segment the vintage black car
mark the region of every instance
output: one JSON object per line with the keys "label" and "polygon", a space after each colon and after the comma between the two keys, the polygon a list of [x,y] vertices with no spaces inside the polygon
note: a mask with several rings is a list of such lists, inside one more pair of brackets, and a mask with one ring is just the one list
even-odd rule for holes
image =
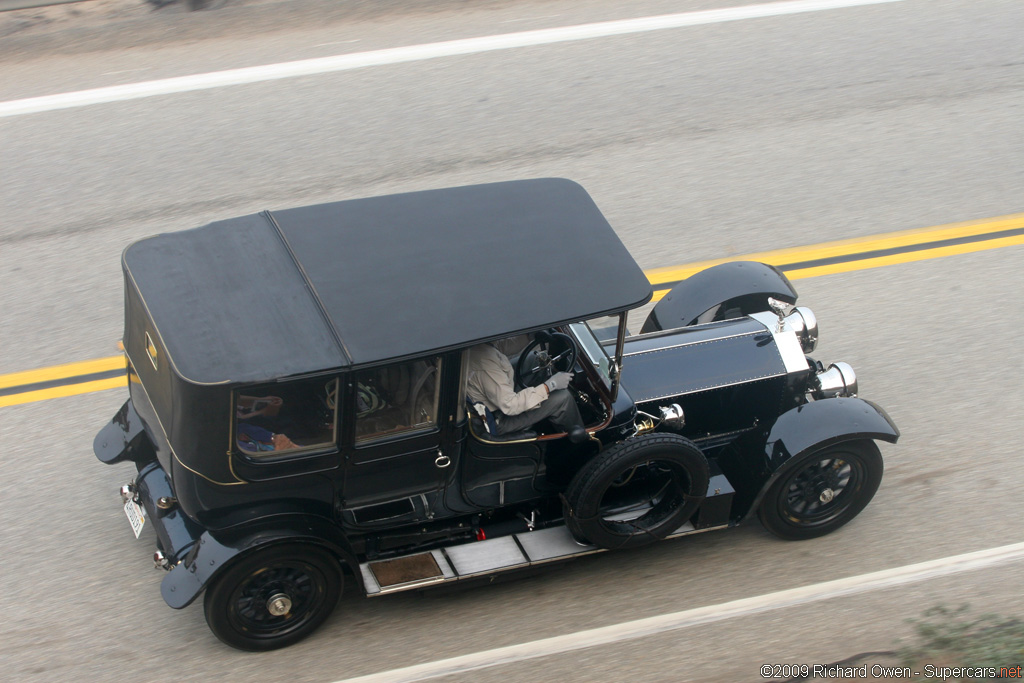
{"label": "vintage black car", "polygon": [[[859,514],[878,488],[884,465],[874,440],[896,442],[900,432],[881,408],[858,397],[854,371],[845,363],[824,364],[808,356],[816,347],[817,323],[780,270],[755,262],[724,263],[680,282],[654,307],[638,335],[627,331],[627,312],[652,300],[652,287],[585,190],[567,179],[535,179],[384,196],[251,215],[139,241],[125,250],[125,350],[130,398],[94,441],[101,462],[131,461],[138,475],[120,491],[134,531],[153,526],[166,604],[183,609],[205,591],[205,614],[212,631],[229,646],[253,650],[280,648],[307,636],[329,616],[345,583],[373,597],[736,525],[757,513],[766,528],[786,539],[810,538],[835,530]],[[561,370],[575,373],[569,388],[586,426],[563,433],[542,423],[530,430],[497,435],[492,413],[465,399],[468,350],[517,334],[530,341],[515,363],[519,385],[533,386]]]}

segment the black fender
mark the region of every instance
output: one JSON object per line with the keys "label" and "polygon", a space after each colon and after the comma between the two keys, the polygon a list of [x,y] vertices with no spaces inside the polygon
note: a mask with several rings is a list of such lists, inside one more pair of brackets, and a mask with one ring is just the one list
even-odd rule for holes
{"label": "black fender", "polygon": [[837,397],[807,403],[783,413],[770,429],[763,452],[768,474],[747,513],[746,518],[755,513],[769,487],[790,469],[788,465],[797,461],[802,455],[840,442],[869,439],[896,443],[900,435],[900,431],[884,409],[869,401],[854,397],[846,398]]}
{"label": "black fender", "polygon": [[642,328],[641,333],[646,333],[693,325],[702,314],[719,305],[729,303],[728,308],[737,308],[736,317],[750,313],[768,310],[767,297],[773,297],[792,305],[797,301],[797,293],[783,272],[773,266],[755,261],[738,261],[720,264],[699,272],[678,283],[653,308]]}
{"label": "black fender", "polygon": [[161,594],[166,603],[174,609],[181,609],[191,604],[216,577],[243,555],[274,544],[291,543],[309,543],[324,548],[335,555],[351,569],[360,588],[365,590],[355,553],[346,538],[332,521],[320,517],[295,514],[262,521],[256,525],[247,525],[245,529],[234,528],[226,532],[204,532],[184,560],[172,569],[164,578],[161,585]]}
{"label": "black fender", "polygon": [[93,447],[96,456],[102,463],[111,464],[124,461],[142,463],[157,459],[154,446],[145,431],[142,420],[135,410],[133,402],[129,399],[95,437]]}

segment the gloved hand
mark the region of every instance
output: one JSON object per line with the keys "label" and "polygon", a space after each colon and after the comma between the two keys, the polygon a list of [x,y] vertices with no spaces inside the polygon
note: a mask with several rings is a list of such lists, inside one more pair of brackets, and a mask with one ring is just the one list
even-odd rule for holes
{"label": "gloved hand", "polygon": [[566,389],[573,376],[571,373],[565,372],[558,372],[544,383],[550,393],[560,389]]}

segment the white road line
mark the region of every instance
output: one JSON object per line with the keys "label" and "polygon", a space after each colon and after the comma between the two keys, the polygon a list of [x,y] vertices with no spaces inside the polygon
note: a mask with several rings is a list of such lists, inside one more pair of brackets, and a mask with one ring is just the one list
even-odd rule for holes
{"label": "white road line", "polygon": [[818,601],[904,585],[993,566],[1002,563],[1024,559],[1024,542],[1003,546],[816,584],[694,609],[558,636],[345,680],[338,683],[393,683],[419,681],[446,676],[649,636],[669,631]]}
{"label": "white road line", "polygon": [[0,117],[9,117],[83,106],[289,78],[454,56],[692,26],[858,6],[898,2],[904,0],[790,0],[720,9],[672,14],[519,32],[355,53],[199,74],[0,102]]}
{"label": "white road line", "polygon": [[335,41],[324,43],[314,45],[313,47],[320,47],[336,45],[344,44],[348,44],[360,42],[360,39],[353,39],[349,40],[345,40]]}

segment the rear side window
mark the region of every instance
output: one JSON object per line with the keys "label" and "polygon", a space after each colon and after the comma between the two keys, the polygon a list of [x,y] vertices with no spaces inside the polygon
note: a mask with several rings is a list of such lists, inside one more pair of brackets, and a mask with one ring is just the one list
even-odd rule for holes
{"label": "rear side window", "polygon": [[237,449],[247,455],[255,457],[280,456],[290,452],[334,446],[337,436],[337,409],[338,379],[311,378],[267,385],[248,387],[237,392],[234,399],[235,441]]}
{"label": "rear side window", "polygon": [[365,443],[405,433],[430,429],[436,426],[440,380],[441,358],[434,357],[425,359],[362,371],[355,374],[356,410],[356,443]]}

